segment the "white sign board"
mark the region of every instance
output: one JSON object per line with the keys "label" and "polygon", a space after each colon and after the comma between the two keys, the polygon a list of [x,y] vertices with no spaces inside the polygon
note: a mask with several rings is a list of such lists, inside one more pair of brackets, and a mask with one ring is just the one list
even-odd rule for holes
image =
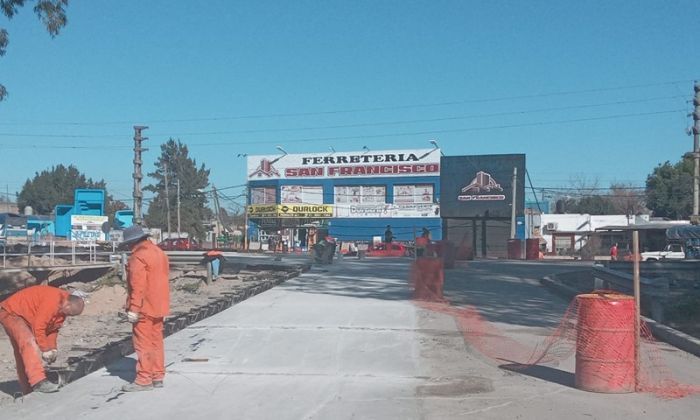
{"label": "white sign board", "polygon": [[108,222],[108,216],[78,215],[71,215],[71,234],[70,239],[74,241],[83,242],[88,242],[105,241],[107,237],[103,231],[103,225]]}
{"label": "white sign board", "polygon": [[428,204],[414,203],[416,204],[336,204],[334,207],[334,217],[362,218],[383,218],[387,217],[398,218],[412,218],[429,217],[440,218],[439,205],[430,203]]}
{"label": "white sign board", "polygon": [[440,158],[441,154],[439,149],[411,149],[405,150],[345,152],[337,152],[321,154],[287,154],[248,156],[247,161],[247,180],[284,179],[313,179],[412,176],[440,176]]}

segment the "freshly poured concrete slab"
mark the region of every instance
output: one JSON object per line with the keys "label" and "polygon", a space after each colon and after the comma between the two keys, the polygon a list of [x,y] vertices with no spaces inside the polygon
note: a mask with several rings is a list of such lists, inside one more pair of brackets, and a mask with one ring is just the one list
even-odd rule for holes
{"label": "freshly poured concrete slab", "polygon": [[[479,352],[460,332],[454,319],[448,314],[422,309],[411,301],[408,280],[409,259],[381,260],[367,259],[318,268],[181,331],[166,340],[167,375],[165,388],[127,395],[118,391],[122,384],[133,379],[134,357],[123,359],[62,389],[57,395],[32,395],[0,412],[0,418],[62,419],[67,418],[122,419],[397,419],[517,418],[532,419],[555,418],[692,418],[700,408],[700,398],[693,396],[667,402],[648,394],[607,395],[584,392],[572,387],[571,361],[528,374],[501,369],[498,362]],[[552,329],[567,304],[532,281],[541,273],[563,268],[490,262],[448,272],[447,296],[477,306],[506,334],[525,345],[535,345]],[[664,351],[673,366],[683,364],[687,380],[700,382],[700,362],[679,352]],[[512,305],[520,302],[526,303],[519,310]]]}

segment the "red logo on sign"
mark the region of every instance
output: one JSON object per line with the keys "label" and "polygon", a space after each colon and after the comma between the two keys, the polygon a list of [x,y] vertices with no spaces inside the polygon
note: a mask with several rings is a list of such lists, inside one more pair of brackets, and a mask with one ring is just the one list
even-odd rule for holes
{"label": "red logo on sign", "polygon": [[264,176],[269,178],[270,177],[280,177],[278,170],[273,166],[273,162],[267,159],[261,159],[260,163],[258,167],[254,172],[250,174],[250,177],[260,177]]}

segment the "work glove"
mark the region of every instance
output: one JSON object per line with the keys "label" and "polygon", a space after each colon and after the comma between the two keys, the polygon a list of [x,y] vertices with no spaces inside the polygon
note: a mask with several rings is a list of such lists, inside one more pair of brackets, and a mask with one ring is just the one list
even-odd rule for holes
{"label": "work glove", "polygon": [[55,362],[57,358],[57,352],[56,348],[45,352],[42,352],[42,359],[49,364]]}
{"label": "work glove", "polygon": [[139,313],[135,312],[128,311],[127,314],[127,321],[133,324],[138,322],[139,320]]}

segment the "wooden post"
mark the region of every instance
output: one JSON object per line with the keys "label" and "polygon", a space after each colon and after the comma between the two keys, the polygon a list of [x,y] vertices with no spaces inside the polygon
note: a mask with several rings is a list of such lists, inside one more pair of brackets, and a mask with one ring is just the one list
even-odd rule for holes
{"label": "wooden post", "polygon": [[127,268],[128,258],[126,253],[122,253],[121,256],[121,263],[120,261],[121,269],[121,279],[124,284],[127,284],[128,280],[128,273]]}
{"label": "wooden post", "polygon": [[213,274],[212,265],[210,261],[205,261],[205,263],[207,271],[205,283],[209,286],[212,282],[213,278]]}
{"label": "wooden post", "polygon": [[638,388],[640,357],[639,353],[641,325],[640,296],[640,270],[639,237],[639,232],[635,229],[632,233],[633,245],[633,284],[635,304],[635,388]]}
{"label": "wooden post", "polygon": [[413,228],[413,232],[414,242],[413,240],[414,246],[414,261],[418,260],[417,259],[417,243],[416,245],[417,235],[416,227],[414,224]]}

